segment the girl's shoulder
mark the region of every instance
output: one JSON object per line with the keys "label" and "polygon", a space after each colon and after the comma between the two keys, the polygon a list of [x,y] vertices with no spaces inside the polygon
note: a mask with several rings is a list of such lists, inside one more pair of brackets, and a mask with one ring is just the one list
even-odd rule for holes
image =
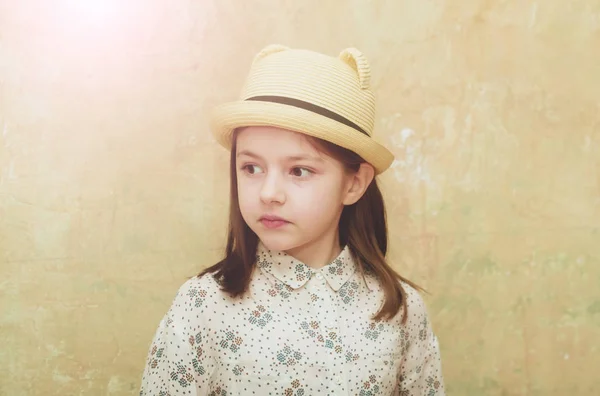
{"label": "girl's shoulder", "polygon": [[407,304],[409,308],[425,308],[425,303],[421,292],[410,284],[404,281],[399,280],[399,282],[406,294]]}
{"label": "girl's shoulder", "polygon": [[407,321],[408,323],[412,323],[414,324],[419,323],[421,324],[428,321],[428,312],[427,308],[426,303],[421,292],[417,289],[408,283],[400,280],[400,283],[405,292],[406,304],[408,314]]}
{"label": "girl's shoulder", "polygon": [[217,301],[221,301],[224,294],[220,286],[211,273],[207,273],[200,276],[194,276],[183,283],[179,288],[172,305],[187,306],[191,308],[202,308],[209,304],[213,304]]}
{"label": "girl's shoulder", "polygon": [[[409,283],[398,278],[398,282],[404,291],[406,295],[407,300],[407,304],[409,308],[413,306],[424,306],[424,301],[420,291]],[[370,271],[366,271],[364,275],[367,286],[370,291],[374,291],[379,293],[383,293],[383,288],[379,279],[374,273]]]}
{"label": "girl's shoulder", "polygon": [[[398,281],[404,291],[406,300],[406,306],[410,317],[418,318],[422,318],[423,316],[427,316],[427,311],[426,304],[420,291],[409,283],[398,278]],[[380,281],[379,280],[376,275],[368,271],[365,274],[365,278],[369,291],[383,295],[384,291]]]}

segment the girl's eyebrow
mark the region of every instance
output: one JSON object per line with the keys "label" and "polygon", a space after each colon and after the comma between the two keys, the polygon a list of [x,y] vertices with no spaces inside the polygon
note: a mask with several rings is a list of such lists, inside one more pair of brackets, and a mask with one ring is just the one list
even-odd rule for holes
{"label": "girl's eyebrow", "polygon": [[241,150],[243,151],[238,152],[236,156],[237,157],[244,156],[244,155],[258,159],[263,159],[258,155],[253,153],[247,150]]}
{"label": "girl's eyebrow", "polygon": [[286,158],[289,161],[310,161],[323,162],[323,158],[315,156],[309,155],[298,155],[296,156],[290,156]]}
{"label": "girl's eyebrow", "polygon": [[[304,161],[306,160],[311,161],[324,162],[323,158],[315,156],[309,155],[296,155],[292,156],[289,156],[285,158],[285,160],[290,161]],[[254,158],[263,160],[262,159],[262,157],[248,150],[243,150],[239,152],[238,151],[237,157],[243,156],[245,155]]]}

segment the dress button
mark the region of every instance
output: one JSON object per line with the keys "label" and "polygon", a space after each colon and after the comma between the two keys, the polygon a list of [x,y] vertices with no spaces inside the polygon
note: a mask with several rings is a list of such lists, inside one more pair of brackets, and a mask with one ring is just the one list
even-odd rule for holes
{"label": "dress button", "polygon": [[316,278],[317,276],[317,279],[321,280],[323,277],[321,273],[317,273]]}

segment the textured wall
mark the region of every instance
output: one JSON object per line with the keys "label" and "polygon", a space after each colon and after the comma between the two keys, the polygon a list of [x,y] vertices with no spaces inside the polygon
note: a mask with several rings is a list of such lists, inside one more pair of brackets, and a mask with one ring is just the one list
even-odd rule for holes
{"label": "textured wall", "polygon": [[370,57],[379,104],[378,138],[396,152],[398,162],[382,178],[389,208],[394,264],[401,272],[431,290],[428,300],[433,324],[441,340],[446,381],[451,395],[590,395],[600,390],[600,2],[596,0],[326,1],[158,0],[0,1],[0,395],[135,395],[149,343],[178,286],[189,276],[216,260],[223,245],[227,187],[227,155],[213,143],[206,127],[206,111],[214,104],[236,96],[253,54],[268,43],[275,42],[336,54],[347,46],[357,46]]}

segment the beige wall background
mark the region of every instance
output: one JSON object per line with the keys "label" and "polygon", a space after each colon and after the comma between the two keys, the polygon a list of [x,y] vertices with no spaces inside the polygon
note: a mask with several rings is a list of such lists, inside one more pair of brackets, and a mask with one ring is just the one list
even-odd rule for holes
{"label": "beige wall background", "polygon": [[440,341],[449,395],[591,395],[600,391],[600,0],[451,0],[340,1],[92,0],[20,1],[0,0],[0,395],[136,395],[148,345],[180,283],[219,257],[224,244],[227,197],[227,154],[213,142],[206,125],[208,108],[236,97],[253,55],[269,42],[338,54],[344,47],[357,46],[370,58],[379,106],[377,138],[393,150],[398,160],[381,179],[386,193],[391,232],[391,261],[400,272],[429,289],[426,299]]}

